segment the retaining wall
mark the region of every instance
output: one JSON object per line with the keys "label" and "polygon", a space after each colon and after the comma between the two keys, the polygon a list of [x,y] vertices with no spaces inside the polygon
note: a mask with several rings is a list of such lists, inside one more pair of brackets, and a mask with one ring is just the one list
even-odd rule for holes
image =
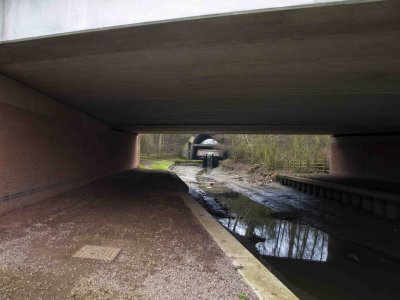
{"label": "retaining wall", "polygon": [[119,132],[111,130],[102,123],[88,116],[62,104],[7,77],[0,75],[0,213],[21,205],[52,196],[78,186],[83,185],[100,177],[136,167],[138,163],[139,139],[137,135]]}
{"label": "retaining wall", "polygon": [[391,219],[400,219],[400,199],[399,194],[389,193],[350,186],[328,182],[305,178],[290,176],[279,175],[277,179],[281,184],[292,187],[306,193],[311,194],[319,198],[341,202],[345,205],[348,205],[359,208],[365,211],[370,212],[380,217],[385,217]]}

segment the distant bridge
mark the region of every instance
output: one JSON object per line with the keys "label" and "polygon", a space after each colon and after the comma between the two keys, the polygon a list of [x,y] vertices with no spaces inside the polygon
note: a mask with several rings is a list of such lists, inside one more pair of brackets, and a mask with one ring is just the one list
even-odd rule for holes
{"label": "distant bridge", "polygon": [[[221,160],[227,157],[227,152],[224,148],[214,136],[210,134],[197,134],[189,139],[187,146],[187,159],[205,159],[209,155],[213,155],[214,159]],[[203,143],[207,140],[214,140],[216,143]]]}

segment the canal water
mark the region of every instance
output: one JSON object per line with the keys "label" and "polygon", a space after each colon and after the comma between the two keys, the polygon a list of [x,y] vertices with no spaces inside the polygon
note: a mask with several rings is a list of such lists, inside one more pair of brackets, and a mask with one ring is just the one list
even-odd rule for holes
{"label": "canal water", "polygon": [[278,212],[263,204],[254,201],[244,195],[230,189],[226,185],[215,180],[205,170],[201,171],[190,169],[181,169],[176,172],[189,185],[191,194],[228,230],[250,251],[287,286],[301,299],[400,299],[400,265],[398,261],[387,257],[366,247],[347,242],[302,222],[299,214],[295,212]]}

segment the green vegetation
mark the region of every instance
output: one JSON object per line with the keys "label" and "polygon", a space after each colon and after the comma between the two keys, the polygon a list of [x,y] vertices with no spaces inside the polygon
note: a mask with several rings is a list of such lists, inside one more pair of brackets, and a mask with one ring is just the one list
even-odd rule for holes
{"label": "green vegetation", "polygon": [[174,163],[173,161],[167,160],[162,160],[160,161],[154,161],[151,166],[151,169],[156,170],[168,170]]}
{"label": "green vegetation", "polygon": [[174,161],[160,158],[151,158],[141,156],[141,162],[140,167],[146,169],[160,170],[164,171],[168,170],[174,165]]}
{"label": "green vegetation", "polygon": [[313,135],[229,135],[231,155],[234,163],[246,163],[254,165],[260,164],[265,169],[270,171],[279,170],[288,170],[299,171],[306,168],[313,169],[319,168],[321,165],[328,164],[330,155],[329,148],[330,139],[329,136]]}
{"label": "green vegetation", "polygon": [[150,154],[148,153],[144,153],[142,152],[140,156],[142,160],[154,160],[167,159],[171,160],[178,159],[175,157],[177,157],[176,155],[172,155],[167,153],[154,153]]}
{"label": "green vegetation", "polygon": [[[217,134],[212,137],[219,142],[223,150],[227,151],[229,156],[232,160],[233,164],[245,164],[268,171],[285,170],[304,173],[317,172],[327,172],[329,168],[330,153],[329,149],[330,137],[325,135],[272,135],[250,134]],[[143,158],[172,160],[178,162],[177,157],[181,157],[188,152],[187,145],[189,138],[194,135],[186,134],[150,134],[142,136],[142,148]]]}
{"label": "green vegetation", "polygon": [[141,152],[146,155],[168,158],[174,158],[181,157],[183,148],[192,134],[146,134],[141,136]]}
{"label": "green vegetation", "polygon": [[249,299],[245,294],[241,293],[238,295],[239,299],[240,300],[249,300]]}
{"label": "green vegetation", "polygon": [[192,165],[195,164],[202,165],[202,160],[191,160],[179,158],[172,157],[169,155],[147,154],[141,154],[141,162],[140,166],[141,168],[157,170],[166,170],[170,169],[173,165],[177,164],[181,165],[188,164]]}
{"label": "green vegetation", "polygon": [[178,165],[186,165],[184,164],[189,165],[187,164],[192,165],[197,165],[202,166],[203,162],[202,160],[193,160],[183,159],[177,158],[179,159],[174,159],[174,163]]}

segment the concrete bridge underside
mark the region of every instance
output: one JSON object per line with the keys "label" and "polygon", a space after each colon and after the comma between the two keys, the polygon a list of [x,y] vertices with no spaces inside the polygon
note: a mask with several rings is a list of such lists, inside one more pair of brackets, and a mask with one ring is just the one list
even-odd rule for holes
{"label": "concrete bridge underside", "polygon": [[399,182],[400,162],[397,155],[400,150],[400,60],[400,1],[389,0],[244,12],[123,26],[17,40],[0,43],[0,153],[3,171],[0,177],[2,188],[1,202],[22,197],[33,198],[53,193],[105,175],[133,168],[138,165],[139,146],[137,133],[154,132],[320,133],[336,135],[332,145],[332,170],[334,174]]}
{"label": "concrete bridge underside", "polygon": [[263,132],[350,134],[400,132],[399,108],[400,80],[400,2],[384,1],[231,14],[109,28],[5,42],[0,45],[0,72],[37,91],[89,115],[114,128],[131,132],[194,132]]}

